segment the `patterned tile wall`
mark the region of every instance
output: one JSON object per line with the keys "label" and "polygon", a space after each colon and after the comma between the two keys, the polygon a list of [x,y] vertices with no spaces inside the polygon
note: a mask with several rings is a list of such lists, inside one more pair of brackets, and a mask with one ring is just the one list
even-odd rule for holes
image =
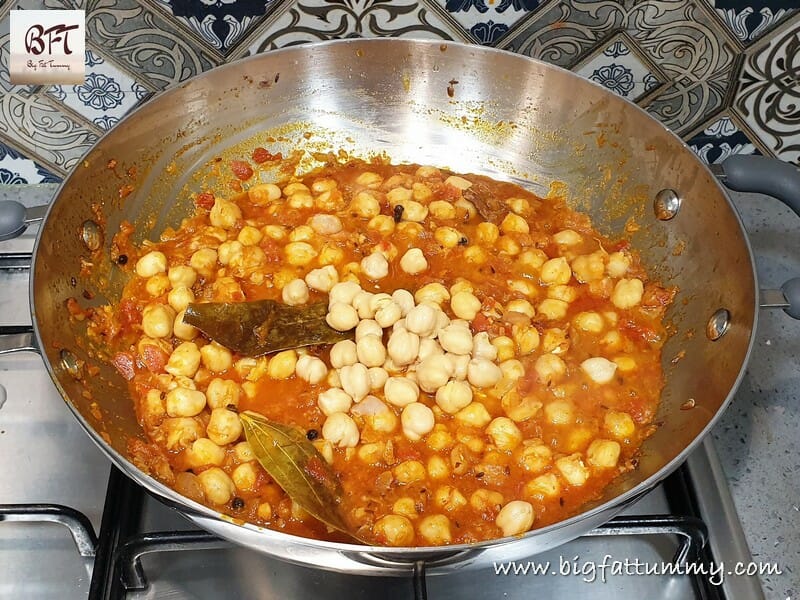
{"label": "patterned tile wall", "polygon": [[[99,136],[128,112],[158,91],[226,61],[288,45],[343,37],[396,36],[456,40],[492,46],[538,58],[570,69],[639,104],[685,139],[701,158],[711,164],[737,153],[769,155],[800,162],[800,10],[785,0],[5,0],[0,3],[0,183],[50,182],[62,178]],[[8,80],[9,9],[80,8],[87,10],[86,83],[78,86],[12,86]]]}

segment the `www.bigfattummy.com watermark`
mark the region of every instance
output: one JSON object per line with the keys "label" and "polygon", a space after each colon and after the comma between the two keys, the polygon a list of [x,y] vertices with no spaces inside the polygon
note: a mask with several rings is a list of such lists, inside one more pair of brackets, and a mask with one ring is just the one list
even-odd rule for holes
{"label": "www.bigfattummy.com watermark", "polygon": [[714,563],[699,563],[645,562],[637,558],[615,559],[607,553],[601,562],[581,560],[579,555],[570,560],[561,556],[557,564],[550,561],[537,562],[533,561],[520,561],[494,562],[495,575],[512,576],[528,576],[541,575],[564,576],[577,576],[587,583],[599,582],[606,583],[609,576],[703,576],[713,585],[718,586],[723,584],[726,576],[782,575],[783,571],[778,564],[757,562],[724,564],[724,562]]}

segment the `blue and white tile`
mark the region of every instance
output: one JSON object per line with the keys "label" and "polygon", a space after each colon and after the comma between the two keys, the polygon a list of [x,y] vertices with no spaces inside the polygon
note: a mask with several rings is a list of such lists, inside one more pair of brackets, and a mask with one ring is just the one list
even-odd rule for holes
{"label": "blue and white tile", "polygon": [[631,47],[631,42],[618,36],[602,49],[590,57],[577,68],[576,72],[586,78],[602,85],[608,89],[629,100],[635,101],[662,84],[665,80],[641,59]]}
{"label": "blue and white tile", "polygon": [[269,12],[277,0],[154,0],[154,4],[169,12],[172,16],[186,26],[214,48],[223,54],[238,41]]}
{"label": "blue and white tile", "polygon": [[80,85],[53,85],[48,88],[47,95],[69,107],[101,129],[106,130],[113,126],[134,106],[150,94],[149,90],[114,64],[91,49],[86,49],[86,75],[84,83]]}
{"label": "blue and white tile", "polygon": [[274,12],[233,52],[234,56],[251,55],[286,46],[332,39],[352,37],[403,37],[469,41],[469,37],[460,26],[441,15],[439,7],[431,7],[415,0],[382,1],[368,0],[302,0],[298,2],[287,2]]}
{"label": "blue and white tile", "polygon": [[723,116],[707,126],[700,132],[696,134],[687,142],[690,147],[702,160],[708,164],[720,163],[732,155],[741,154],[762,154],[748,137],[746,133],[734,122],[730,116]]}
{"label": "blue and white tile", "polygon": [[55,183],[60,182],[60,178],[54,175],[31,159],[25,156],[4,143],[0,142],[0,184],[24,184],[47,183]]}
{"label": "blue and white tile", "polygon": [[797,3],[784,0],[712,0],[713,6],[730,31],[744,44],[752,43],[798,10]]}
{"label": "blue and white tile", "polygon": [[543,4],[545,0],[434,0],[441,6],[480,44],[493,45],[506,34],[522,19]]}
{"label": "blue and white tile", "polygon": [[800,163],[800,77],[800,12],[781,25],[771,34],[760,39],[749,48],[740,72],[738,85],[731,109],[758,138],[766,151],[783,160]]}

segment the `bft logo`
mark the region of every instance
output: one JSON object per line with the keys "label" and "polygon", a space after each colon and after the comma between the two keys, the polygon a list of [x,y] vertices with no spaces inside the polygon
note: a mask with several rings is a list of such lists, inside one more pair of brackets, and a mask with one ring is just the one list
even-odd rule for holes
{"label": "bft logo", "polygon": [[30,27],[27,31],[25,37],[25,47],[27,52],[38,56],[46,52],[50,56],[54,52],[53,47],[56,46],[56,52],[60,52],[65,55],[69,55],[73,53],[69,46],[69,32],[75,30],[79,29],[79,25],[74,25],[58,24],[45,30],[41,24],[37,24]]}
{"label": "bft logo", "polygon": [[81,10],[15,10],[10,12],[10,46],[9,77],[12,84],[83,84],[85,71],[85,12]]}

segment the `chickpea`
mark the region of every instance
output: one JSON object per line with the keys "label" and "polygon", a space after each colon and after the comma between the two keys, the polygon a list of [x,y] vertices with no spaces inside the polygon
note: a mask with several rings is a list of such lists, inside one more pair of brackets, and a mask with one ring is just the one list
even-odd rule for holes
{"label": "chickpea", "polygon": [[217,263],[217,251],[211,248],[202,248],[193,253],[190,259],[190,265],[196,272],[206,277],[210,276],[213,273]]}
{"label": "chickpea", "polygon": [[364,319],[360,321],[355,330],[355,337],[356,343],[366,336],[375,336],[380,338],[383,334],[383,328],[378,325],[374,320],[368,319]]}
{"label": "chickpea", "polygon": [[309,221],[310,227],[317,233],[323,235],[331,235],[341,232],[343,227],[341,221],[336,215],[322,214],[315,214]]}
{"label": "chickpea", "polygon": [[387,346],[388,354],[396,366],[404,366],[413,363],[417,358],[419,354],[420,340],[418,335],[407,330],[401,327],[391,333]]}
{"label": "chickpea", "polygon": [[568,303],[561,300],[548,298],[542,301],[539,305],[537,311],[540,317],[549,320],[556,320],[563,319],[567,312],[569,306]]}
{"label": "chickpea", "polygon": [[519,500],[514,500],[505,505],[500,511],[496,518],[495,523],[501,530],[504,537],[519,535],[526,532],[532,527],[534,520],[534,513],[532,505],[527,502]]}
{"label": "chickpea", "polygon": [[445,485],[436,489],[434,493],[434,502],[436,506],[446,511],[452,511],[457,510],[467,504],[467,500],[461,492],[455,487],[449,485]]}
{"label": "chickpea", "polygon": [[165,255],[159,251],[151,251],[140,258],[137,262],[135,268],[136,274],[144,278],[149,278],[155,275],[166,272],[167,266],[167,260]]}
{"label": "chickpea", "polygon": [[478,265],[484,264],[488,259],[487,253],[479,246],[472,245],[467,247],[464,251],[463,256],[464,260],[468,263]]}
{"label": "chickpea", "polygon": [[455,380],[459,381],[463,381],[467,379],[470,357],[468,354],[462,355],[447,353],[445,355],[451,364],[452,373],[451,377]]}
{"label": "chickpea", "polygon": [[619,439],[624,439],[629,438],[635,433],[635,425],[633,420],[628,413],[615,411],[612,410],[607,412],[604,418],[604,428],[613,436]]}
{"label": "chickpea", "polygon": [[571,278],[572,272],[569,265],[564,257],[557,257],[547,261],[542,265],[539,278],[541,283],[545,285],[560,285],[567,284]]}
{"label": "chickpea", "polygon": [[209,383],[206,390],[206,396],[209,407],[213,409],[222,408],[230,406],[234,407],[238,406],[241,390],[239,386],[235,381],[218,378],[214,378]]}
{"label": "chickpea", "polygon": [[363,444],[358,449],[358,455],[359,459],[368,464],[373,465],[380,463],[384,449],[384,444],[380,441],[375,443]]}
{"label": "chickpea", "polygon": [[331,366],[338,369],[355,364],[358,360],[356,344],[350,340],[345,340],[338,342],[331,347],[330,356]]}
{"label": "chickpea", "polygon": [[335,413],[345,413],[349,411],[352,405],[353,401],[351,396],[341,389],[337,388],[331,388],[319,394],[317,398],[318,405],[322,413],[329,417]]}
{"label": "chickpea", "polygon": [[420,536],[430,545],[440,545],[449,544],[452,540],[449,519],[443,515],[431,515],[422,519],[418,525],[418,531]]}
{"label": "chickpea", "polygon": [[358,360],[367,367],[379,367],[385,362],[386,356],[386,350],[379,336],[370,335],[361,337],[356,344]]}
{"label": "chickpea", "polygon": [[196,440],[204,435],[204,430],[203,426],[197,419],[185,417],[165,418],[159,429],[166,439],[165,446],[170,450],[178,450],[188,448]]}
{"label": "chickpea", "polygon": [[150,296],[155,297],[161,296],[163,294],[169,289],[170,285],[169,279],[163,272],[149,277],[145,285],[145,289]]}
{"label": "chickpea", "polygon": [[380,215],[380,214],[371,218],[367,225],[368,228],[377,231],[383,236],[387,236],[392,234],[397,229],[394,221],[392,217],[388,215]]}
{"label": "chickpea", "polygon": [[359,323],[359,316],[355,308],[352,305],[335,302],[330,306],[329,311],[326,317],[326,321],[331,327],[340,331],[347,331],[353,329]]}
{"label": "chickpea", "polygon": [[561,486],[557,476],[553,473],[545,473],[534,478],[525,485],[524,491],[525,495],[533,498],[539,500],[556,497],[561,491]]}
{"label": "chickpea", "polygon": [[362,272],[372,281],[376,281],[387,277],[389,272],[389,264],[386,258],[379,252],[373,252],[373,253],[362,259],[360,264]]}
{"label": "chickpea", "polygon": [[521,244],[513,238],[505,235],[498,239],[496,246],[500,254],[504,254],[512,257],[518,255],[522,250]]}
{"label": "chickpea", "polygon": [[395,406],[400,407],[404,407],[417,401],[419,397],[419,387],[413,380],[406,377],[391,377],[386,380],[384,387],[384,394],[386,401]]}
{"label": "chickpea", "polygon": [[505,308],[506,312],[513,312],[520,313],[532,319],[535,315],[535,310],[532,304],[528,300],[522,299],[515,299],[508,302]]}
{"label": "chickpea", "polygon": [[316,357],[309,355],[304,355],[299,357],[295,366],[296,375],[301,379],[313,385],[319,384],[326,379],[328,372],[328,368],[322,360]]}
{"label": "chickpea", "polygon": [[492,418],[485,406],[479,402],[474,401],[456,413],[455,418],[458,422],[469,427],[482,428],[486,427]]}
{"label": "chickpea", "polygon": [[392,507],[393,513],[407,517],[410,519],[414,519],[419,516],[416,510],[416,502],[414,498],[406,496],[395,501]]}
{"label": "chickpea", "polygon": [[178,376],[193,377],[199,368],[201,360],[201,353],[195,343],[186,341],[180,344],[171,354],[165,369],[168,373],[174,376]]}
{"label": "chickpea", "polygon": [[240,463],[246,463],[255,460],[255,455],[249,443],[245,441],[237,443],[234,447],[234,453],[236,460]]}
{"label": "chickpea", "polygon": [[544,471],[549,465],[552,459],[552,450],[540,440],[528,440],[524,442],[522,448],[516,455],[516,461],[522,468],[531,473],[538,473]]}
{"label": "chickpea", "polygon": [[191,449],[187,452],[189,461],[193,468],[205,466],[221,466],[224,462],[226,454],[225,449],[210,439],[206,438],[200,438],[193,442]]}
{"label": "chickpea", "polygon": [[578,313],[573,319],[573,325],[579,330],[591,333],[601,333],[604,328],[604,322],[603,318],[599,313],[592,311]]}
{"label": "chickpea", "polygon": [[263,183],[252,186],[248,190],[248,199],[255,204],[262,206],[279,199],[281,196],[281,190],[277,185],[270,183]]}
{"label": "chickpea", "polygon": [[197,476],[204,490],[206,499],[214,504],[221,505],[227,504],[231,499],[235,491],[235,485],[229,476],[220,467],[214,467],[200,472]]}
{"label": "chickpea", "polygon": [[444,352],[439,344],[435,339],[429,338],[420,338],[419,360],[420,362],[431,356],[440,355],[444,355]]}
{"label": "chickpea", "polygon": [[621,448],[619,443],[615,441],[599,439],[595,439],[589,446],[586,452],[587,461],[590,465],[601,468],[611,468],[616,467],[618,462]]}
{"label": "chickpea", "polygon": [[574,404],[568,400],[554,400],[545,405],[544,410],[547,421],[554,425],[566,425],[574,423],[576,417]]}
{"label": "chickpea", "polygon": [[379,541],[389,546],[399,547],[412,545],[415,537],[414,529],[410,520],[405,516],[394,514],[381,517],[373,526],[373,533]]}
{"label": "chickpea", "polygon": [[581,368],[589,377],[594,382],[600,384],[605,384],[611,382],[614,378],[617,368],[617,364],[602,357],[595,357],[585,360],[581,364]]}
{"label": "chickpea", "polygon": [[552,354],[542,354],[536,361],[533,368],[536,372],[539,380],[546,385],[550,385],[559,381],[566,373],[566,365],[562,359]]}
{"label": "chickpea", "polygon": [[419,304],[406,314],[406,326],[409,331],[416,334],[421,337],[426,337],[432,335],[436,329],[437,321],[437,311],[432,306],[425,304]]}
{"label": "chickpea", "polygon": [[532,326],[524,326],[514,325],[512,328],[512,335],[513,339],[516,343],[518,352],[520,356],[525,356],[531,353],[539,347],[540,341],[540,337],[537,329]]}
{"label": "chickpea", "polygon": [[632,279],[620,279],[615,286],[611,298],[612,303],[618,308],[623,309],[629,309],[640,304],[643,296],[643,282],[639,279],[634,278]]}
{"label": "chickpea", "polygon": [[342,367],[339,372],[342,388],[357,402],[364,398],[370,392],[370,384],[369,377],[366,366],[358,362],[352,365]]}
{"label": "chickpea", "polygon": [[168,278],[173,288],[181,288],[179,287],[191,288],[196,281],[197,275],[193,268],[185,265],[170,267],[168,273]]}
{"label": "chickpea", "polygon": [[600,250],[593,253],[576,257],[572,262],[572,270],[576,279],[582,283],[586,283],[598,281],[602,279],[605,271],[605,256],[604,251]]}
{"label": "chickpea", "polygon": [[322,427],[322,434],[324,439],[341,448],[353,448],[358,444],[360,436],[358,428],[354,420],[349,416],[342,412],[337,412],[329,415]]}
{"label": "chickpea", "polygon": [[427,261],[421,249],[417,248],[409,248],[400,260],[400,268],[406,273],[414,275],[424,272],[428,267]]}
{"label": "chickpea", "polygon": [[[504,361],[513,358],[516,354],[517,345],[512,339],[506,336],[499,336],[491,340],[491,344],[496,350],[497,356],[497,360]],[[487,357],[483,357],[488,360],[492,360]],[[475,358],[482,358],[480,357],[475,355]]]}
{"label": "chickpea", "polygon": [[498,512],[501,508],[505,499],[502,494],[496,491],[485,489],[478,489],[470,496],[469,503],[471,507],[480,513],[494,512]]}
{"label": "chickpea", "polygon": [[493,386],[499,382],[502,377],[502,372],[497,365],[487,360],[478,358],[470,361],[468,368],[468,379],[471,384],[478,388],[488,388]]}
{"label": "chickpea", "polygon": [[433,429],[435,422],[433,411],[425,405],[419,402],[414,402],[404,407],[401,416],[401,422],[404,435],[409,439],[413,441],[419,440],[426,435]]}
{"label": "chickpea", "polygon": [[235,259],[241,260],[241,257],[243,253],[244,246],[238,241],[226,241],[220,245],[217,251],[218,255],[218,262],[222,265],[229,265]]}
{"label": "chickpea", "polygon": [[145,334],[151,338],[162,338],[170,336],[172,332],[172,327],[176,313],[170,306],[161,304],[150,304],[145,307],[142,314],[142,327]]}
{"label": "chickpea", "polygon": [[467,406],[472,402],[473,394],[471,386],[463,381],[450,381],[436,391],[436,404],[445,412],[449,414],[455,414]]}
{"label": "chickpea", "polygon": [[[429,458],[427,465],[428,476],[434,480],[447,478],[450,473],[450,468],[447,462],[442,457],[435,455]],[[428,436],[428,442],[434,434],[433,433]]]}
{"label": "chickpea", "polygon": [[297,278],[291,281],[282,288],[282,299],[284,303],[290,306],[296,306],[306,304],[309,299],[309,291],[306,282],[302,279]]}
{"label": "chickpea", "polygon": [[350,281],[346,281],[335,284],[331,289],[329,295],[329,306],[336,303],[350,305],[358,293],[362,291],[361,287],[358,283]]}
{"label": "chickpea", "polygon": [[305,277],[305,282],[309,288],[317,291],[326,292],[330,292],[333,286],[338,283],[338,274],[335,267],[331,265],[326,265],[324,267],[310,271]]}
{"label": "chickpea", "polygon": [[416,369],[417,382],[422,390],[429,393],[434,393],[441,387],[445,385],[453,373],[453,367],[449,360],[443,355],[432,355],[420,361]]}
{"label": "chickpea", "polygon": [[497,350],[490,340],[487,332],[479,332],[473,336],[472,349],[472,357],[479,359],[484,359],[490,361],[495,361],[498,355]]}
{"label": "chickpea", "polygon": [[167,393],[166,398],[166,408],[167,414],[171,417],[192,417],[197,415],[206,407],[206,397],[203,392],[182,387],[177,387]]}
{"label": "chickpea", "polygon": [[242,491],[255,491],[258,474],[253,464],[248,462],[248,463],[241,464],[234,469],[231,475],[231,478],[236,488]]}
{"label": "chickpea", "polygon": [[354,213],[357,216],[364,218],[371,218],[380,214],[381,207],[379,201],[371,192],[361,191],[355,195],[350,205],[350,211]]}
{"label": "chickpea", "polygon": [[217,373],[225,372],[232,367],[233,361],[231,351],[215,342],[213,342],[204,346],[200,349],[203,365],[211,371]]}
{"label": "chickpea", "polygon": [[447,220],[451,220],[456,218],[456,209],[452,204],[446,201],[437,200],[430,203],[428,207],[431,215],[436,219]]}
{"label": "chickpea", "polygon": [[317,251],[308,243],[304,241],[294,241],[287,244],[284,248],[284,253],[287,261],[290,265],[297,266],[306,266],[318,255]]}
{"label": "chickpea", "polygon": [[524,233],[526,234],[530,232],[529,226],[526,220],[518,215],[511,212],[506,215],[500,225],[500,230],[504,233]]}
{"label": "chickpea", "polygon": [[469,329],[452,323],[443,329],[439,330],[438,335],[439,343],[445,351],[463,355],[469,354],[472,350],[473,342],[472,335]]}
{"label": "chickpea", "polygon": [[383,328],[391,327],[402,318],[402,311],[399,305],[390,299],[390,302],[389,302],[375,312],[375,321]]}
{"label": "chickpea", "polygon": [[212,226],[224,229],[230,229],[234,228],[238,220],[242,218],[241,210],[235,203],[218,198],[216,198],[209,215],[209,221]]}
{"label": "chickpea", "polygon": [[608,262],[606,266],[606,270],[609,276],[616,278],[621,278],[626,274],[631,264],[631,260],[627,255],[622,252],[613,252],[608,257]]}
{"label": "chickpea", "polygon": [[241,435],[243,429],[238,415],[234,412],[225,408],[217,408],[212,410],[211,416],[207,428],[207,435],[212,441],[221,446],[227,445],[237,441]]}
{"label": "chickpea", "polygon": [[370,383],[370,390],[379,390],[384,389],[389,377],[387,371],[381,367],[373,367],[368,369],[368,375]]}
{"label": "chickpea", "polygon": [[417,304],[422,304],[426,302],[429,302],[439,306],[444,302],[450,300],[450,295],[448,291],[441,283],[433,282],[422,287],[417,290],[414,296]]}
{"label": "chickpea", "polygon": [[589,477],[589,472],[584,464],[581,456],[578,452],[571,455],[560,458],[555,461],[555,466],[562,476],[570,485],[577,486],[583,486]]}
{"label": "chickpea", "polygon": [[195,301],[195,296],[191,289],[181,286],[182,287],[177,287],[171,290],[168,295],[168,302],[172,309],[173,309],[177,312],[183,312],[189,304]]}
{"label": "chickpea", "polygon": [[513,421],[507,417],[497,417],[490,422],[485,431],[487,435],[491,438],[495,446],[502,451],[512,451],[521,443],[523,438],[522,433]]}
{"label": "chickpea", "polygon": [[398,482],[404,485],[425,479],[426,473],[424,465],[420,462],[416,460],[406,460],[395,466],[393,470],[393,475]]}
{"label": "chickpea", "polygon": [[268,363],[267,373],[270,378],[280,380],[289,378],[295,373],[297,360],[297,353],[294,349],[277,352]]}
{"label": "chickpea", "polygon": [[[319,264],[325,266],[334,265],[340,263],[344,260],[344,253],[340,248],[326,243],[321,250],[318,259]],[[337,275],[337,279],[334,283],[338,282],[338,273]]]}

